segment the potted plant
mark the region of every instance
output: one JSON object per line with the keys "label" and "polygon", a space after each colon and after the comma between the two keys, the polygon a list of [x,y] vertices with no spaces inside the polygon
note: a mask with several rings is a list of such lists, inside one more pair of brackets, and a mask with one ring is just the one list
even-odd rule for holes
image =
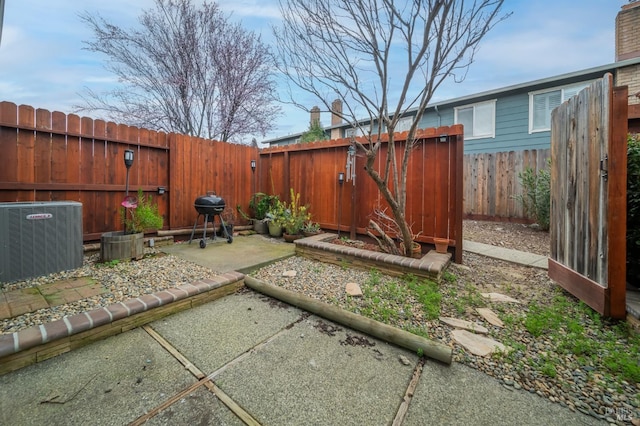
{"label": "potted plant", "polygon": [[269,235],[273,237],[278,237],[282,236],[283,228],[285,221],[285,203],[277,199],[266,214],[265,219],[268,225]]}
{"label": "potted plant", "polygon": [[290,242],[298,238],[302,237],[302,230],[305,224],[310,218],[311,216],[308,211],[308,205],[300,205],[300,193],[295,194],[292,188],[290,190],[290,196],[291,200],[289,204],[285,206],[285,212],[284,227],[286,232],[284,236],[286,241]]}
{"label": "potted plant", "polygon": [[309,221],[305,222],[304,227],[303,225],[302,231],[304,236],[307,237],[320,234],[321,230],[320,231],[320,226],[318,223],[309,220]]}
{"label": "potted plant", "polygon": [[153,204],[151,196],[146,197],[140,188],[137,197],[128,196],[122,201],[121,206],[122,222],[126,230],[104,233],[101,237],[101,260],[105,262],[116,260],[141,259],[144,254],[144,247],[143,243],[144,231],[152,229],[155,230],[162,228],[163,224],[163,217],[159,213],[157,204]]}
{"label": "potted plant", "polygon": [[249,202],[249,208],[252,215],[251,217],[243,211],[240,204],[237,205],[237,210],[242,217],[252,222],[253,224],[254,231],[260,234],[265,234],[268,232],[267,221],[267,214],[275,205],[278,200],[278,195],[270,195],[260,192],[258,192],[253,194]]}

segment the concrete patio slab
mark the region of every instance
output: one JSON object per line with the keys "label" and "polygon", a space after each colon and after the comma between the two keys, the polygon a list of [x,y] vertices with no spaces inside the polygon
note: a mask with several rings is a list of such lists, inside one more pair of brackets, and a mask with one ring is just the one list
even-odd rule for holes
{"label": "concrete patio slab", "polygon": [[10,425],[45,424],[86,425],[90,424],[113,425],[127,424],[145,412],[165,401],[171,395],[195,383],[196,379],[148,335],[142,329],[136,329],[8,374],[0,376],[0,424]]}
{"label": "concrete patio slab", "polygon": [[231,295],[216,301],[165,318],[150,324],[153,329],[159,333],[203,372],[209,374],[296,321],[300,318],[303,311],[257,293],[245,291]]}
{"label": "concrete patio slab", "polygon": [[547,257],[531,253],[484,244],[466,240],[463,241],[463,250],[466,251],[498,259],[520,264],[544,269],[548,269],[548,259]]}
{"label": "concrete patio slab", "polygon": [[427,360],[403,426],[434,425],[444,426],[469,424],[482,425],[529,425],[533,426],[564,425],[595,425],[604,424],[594,418],[578,412],[573,412],[566,408],[523,390],[511,390],[502,385],[499,381],[471,368],[457,363],[447,366]]}
{"label": "concrete patio slab", "polygon": [[[364,425],[391,424],[401,402],[418,360],[416,354],[335,324],[315,316],[311,316],[283,332],[253,355],[230,367],[214,379],[220,388],[248,411],[261,423],[266,425],[305,424],[328,425]],[[409,360],[409,365],[402,364],[399,359],[401,354]]]}
{"label": "concrete patio slab", "polygon": [[191,244],[183,243],[162,247],[162,251],[193,262],[221,273],[232,271],[247,273],[262,266],[293,255],[295,251],[294,244],[283,243],[281,239],[275,239],[262,235],[257,234],[234,238],[233,243],[228,244],[225,239],[218,238],[214,241],[208,239],[207,246],[203,249],[199,248],[199,239],[194,239]]}
{"label": "concrete patio slab", "polygon": [[199,388],[190,394],[180,399],[150,419],[144,424],[148,426],[175,425],[219,425],[240,426],[245,424],[237,417],[209,391],[203,388]]}

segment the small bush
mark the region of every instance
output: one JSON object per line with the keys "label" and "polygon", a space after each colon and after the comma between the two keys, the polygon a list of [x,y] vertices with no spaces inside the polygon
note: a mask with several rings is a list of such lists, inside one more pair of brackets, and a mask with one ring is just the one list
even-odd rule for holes
{"label": "small bush", "polygon": [[543,230],[549,230],[550,222],[550,172],[549,168],[539,170],[537,174],[534,169],[527,167],[524,171],[519,173],[518,176],[523,187],[523,194],[519,194],[513,197],[524,206],[525,212],[531,216]]}

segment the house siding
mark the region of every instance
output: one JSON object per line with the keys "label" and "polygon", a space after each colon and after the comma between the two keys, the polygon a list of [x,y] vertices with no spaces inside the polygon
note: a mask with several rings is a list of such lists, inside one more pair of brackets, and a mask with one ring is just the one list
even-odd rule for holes
{"label": "house siding", "polygon": [[[419,124],[420,129],[454,125],[454,108],[496,99],[495,124],[495,137],[465,140],[465,154],[488,153],[531,150],[544,150],[550,148],[550,131],[544,131],[529,133],[529,93],[544,90],[548,90],[598,79],[608,72],[614,73],[618,84],[623,83],[629,85],[631,89],[639,88],[640,59],[636,58],[613,64],[522,84],[438,103],[437,112],[433,105],[428,107]],[[294,143],[300,135],[293,134],[267,141],[272,147]],[[332,127],[342,138],[349,125]],[[640,102],[640,99],[631,99],[631,103]]]}

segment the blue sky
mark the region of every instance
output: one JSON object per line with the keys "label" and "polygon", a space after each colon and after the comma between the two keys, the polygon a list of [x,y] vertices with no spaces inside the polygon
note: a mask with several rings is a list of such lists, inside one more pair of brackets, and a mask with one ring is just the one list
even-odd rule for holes
{"label": "blue sky", "polygon": [[[92,33],[79,21],[78,12],[96,11],[115,24],[125,27],[134,26],[141,11],[152,6],[153,0],[55,0],[6,0],[2,41],[0,47],[0,100],[70,113],[73,105],[80,103],[80,94],[85,86],[99,92],[107,89],[118,82],[102,66],[104,57],[82,49],[82,41],[90,39]],[[480,49],[465,81],[461,83],[446,82],[440,89],[432,101],[438,101],[615,62],[615,15],[628,0],[540,0],[536,1],[506,0],[504,10],[513,14],[509,19],[498,24],[481,43]],[[260,33],[267,44],[272,42],[270,25],[280,23],[277,0],[219,0],[220,7],[246,27]],[[310,119],[307,113],[289,105],[282,105],[284,115],[277,120],[277,128],[264,139],[305,131]],[[306,93],[300,93],[298,100],[310,107],[319,102]],[[326,125],[331,121],[324,114],[320,121]]]}

